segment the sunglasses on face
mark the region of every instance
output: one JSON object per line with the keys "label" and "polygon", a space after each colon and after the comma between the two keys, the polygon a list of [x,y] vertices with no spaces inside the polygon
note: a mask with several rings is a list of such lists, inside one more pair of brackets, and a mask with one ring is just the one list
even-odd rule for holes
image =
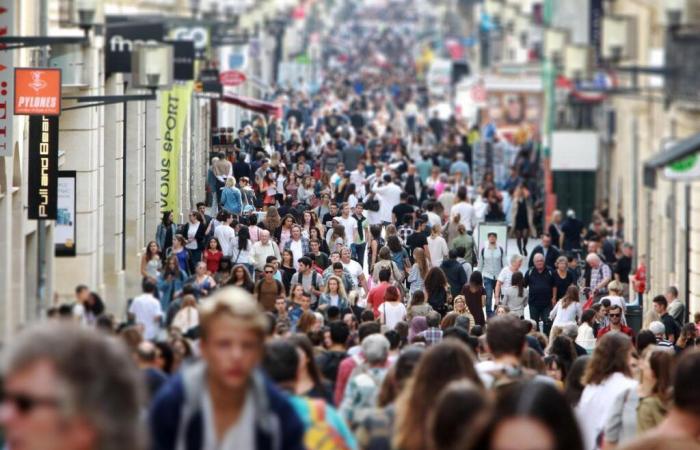
{"label": "sunglasses on face", "polygon": [[609,317],[619,317],[622,315],[619,313],[608,313]]}
{"label": "sunglasses on face", "polygon": [[267,270],[263,273],[268,274],[272,274],[275,272],[268,270]]}
{"label": "sunglasses on face", "polygon": [[22,415],[26,415],[30,413],[35,409],[42,406],[55,408],[60,406],[61,402],[59,400],[52,398],[47,398],[37,397],[24,393],[18,393],[4,392],[0,394],[0,403],[5,404],[11,403],[16,410]]}

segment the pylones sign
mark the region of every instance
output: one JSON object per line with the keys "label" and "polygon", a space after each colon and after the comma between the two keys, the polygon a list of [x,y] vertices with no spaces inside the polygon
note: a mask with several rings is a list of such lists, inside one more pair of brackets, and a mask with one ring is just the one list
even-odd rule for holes
{"label": "pylones sign", "polygon": [[179,168],[180,156],[193,85],[191,81],[183,84],[177,84],[167,91],[163,91],[161,100],[160,141],[160,206],[161,212],[171,211],[177,214],[179,210]]}
{"label": "pylones sign", "polygon": [[30,116],[29,121],[28,166],[28,219],[37,219],[53,220],[56,218],[57,204],[58,158],[58,134],[59,129],[58,116]]}

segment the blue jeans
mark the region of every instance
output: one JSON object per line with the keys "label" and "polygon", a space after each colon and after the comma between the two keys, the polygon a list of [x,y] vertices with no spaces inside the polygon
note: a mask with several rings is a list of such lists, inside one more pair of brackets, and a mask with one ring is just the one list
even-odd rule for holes
{"label": "blue jeans", "polygon": [[549,317],[552,308],[551,304],[542,305],[530,304],[529,306],[530,314],[530,318],[535,321],[539,324],[541,320],[543,324],[543,328],[542,332],[547,336],[549,335],[551,324]]}
{"label": "blue jeans", "polygon": [[486,293],[486,307],[485,305],[486,317],[487,319],[493,316],[494,312],[493,311],[493,296],[496,283],[497,280],[484,277],[483,280]]}

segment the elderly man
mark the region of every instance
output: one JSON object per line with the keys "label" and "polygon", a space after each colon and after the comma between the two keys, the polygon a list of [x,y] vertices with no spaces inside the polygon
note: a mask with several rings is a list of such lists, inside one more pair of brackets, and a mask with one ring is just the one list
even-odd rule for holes
{"label": "elderly man", "polygon": [[586,266],[584,272],[585,287],[591,291],[594,297],[601,297],[607,293],[606,287],[612,278],[612,273],[610,267],[603,262],[598,254],[594,253],[589,253],[586,258]]}
{"label": "elderly man", "polygon": [[494,304],[500,303],[502,291],[511,286],[512,275],[520,270],[523,260],[523,255],[515,254],[510,257],[509,266],[503,267],[497,277],[494,292]]}
{"label": "elderly man", "polygon": [[534,267],[528,271],[525,277],[525,283],[528,288],[528,303],[530,310],[530,318],[537,322],[541,321],[543,324],[543,332],[549,335],[550,324],[549,315],[552,308],[556,303],[555,288],[553,276],[551,272],[545,265],[545,259],[542,254],[538,254],[533,257]]}
{"label": "elderly man", "polygon": [[70,324],[45,322],[26,329],[13,339],[5,350],[5,363],[3,369],[4,388],[0,410],[0,421],[8,448],[17,449],[74,450],[113,450],[130,449],[141,450],[145,448],[141,432],[142,382],[140,374],[123,344],[102,334]]}
{"label": "elderly man", "polygon": [[282,259],[279,248],[276,242],[270,239],[270,232],[267,230],[261,230],[259,234],[259,241],[253,244],[251,252],[251,259],[257,272],[263,272],[264,267],[267,263],[267,259],[269,256],[273,256],[278,260]]}

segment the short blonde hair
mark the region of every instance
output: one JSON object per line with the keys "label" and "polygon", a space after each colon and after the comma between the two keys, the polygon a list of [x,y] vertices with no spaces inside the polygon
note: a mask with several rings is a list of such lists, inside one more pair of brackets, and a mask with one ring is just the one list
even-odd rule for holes
{"label": "short blonde hair", "polygon": [[226,187],[233,187],[236,185],[236,181],[234,177],[231,176],[227,178],[225,184]]}
{"label": "short blonde hair", "polygon": [[619,295],[621,295],[624,291],[622,284],[622,283],[616,280],[613,280],[613,281],[609,283],[607,287],[609,292],[613,292]]}
{"label": "short blonde hair", "polygon": [[248,328],[258,333],[262,341],[266,333],[268,324],[264,314],[259,305],[247,291],[237,287],[227,287],[217,291],[209,297],[201,301],[199,308],[201,335],[202,339],[206,339],[208,329],[213,321],[223,315],[227,315],[235,319],[239,319]]}

